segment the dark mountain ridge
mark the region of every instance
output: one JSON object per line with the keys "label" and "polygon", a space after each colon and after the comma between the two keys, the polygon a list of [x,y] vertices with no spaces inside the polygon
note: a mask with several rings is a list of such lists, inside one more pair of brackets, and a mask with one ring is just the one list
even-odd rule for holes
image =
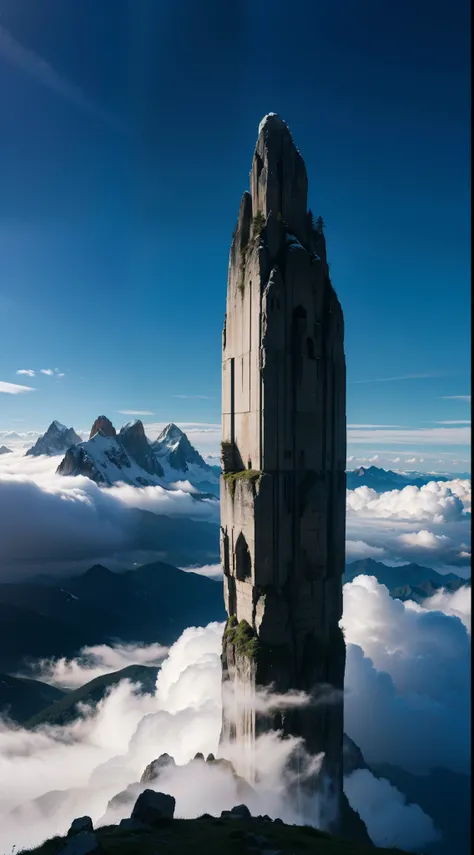
{"label": "dark mountain ridge", "polygon": [[205,625],[213,620],[225,620],[222,587],[214,581],[192,572],[186,572],[164,562],[156,562],[120,573],[115,573],[99,565],[78,576],[66,579],[55,579],[44,575],[19,583],[0,583],[0,669],[5,670],[19,669],[23,660],[76,655],[83,646],[117,641],[172,644],[189,625]]}

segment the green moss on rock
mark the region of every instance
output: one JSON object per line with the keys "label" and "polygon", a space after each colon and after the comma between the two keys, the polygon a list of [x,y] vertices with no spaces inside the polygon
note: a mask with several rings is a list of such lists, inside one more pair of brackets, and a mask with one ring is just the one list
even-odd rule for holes
{"label": "green moss on rock", "polygon": [[265,216],[261,211],[257,211],[253,219],[253,234],[255,237],[259,236],[264,226],[265,222]]}
{"label": "green moss on rock", "polygon": [[224,636],[227,642],[233,645],[237,653],[242,656],[245,656],[252,661],[255,661],[258,653],[259,644],[258,637],[256,633],[246,620],[238,622],[235,615],[231,615],[228,620],[224,632]]}
{"label": "green moss on rock", "polygon": [[256,484],[262,475],[260,470],[247,469],[237,472],[232,472],[224,473],[224,479],[228,485],[233,499],[235,493],[235,489],[237,481],[242,480],[250,481],[252,484]]}

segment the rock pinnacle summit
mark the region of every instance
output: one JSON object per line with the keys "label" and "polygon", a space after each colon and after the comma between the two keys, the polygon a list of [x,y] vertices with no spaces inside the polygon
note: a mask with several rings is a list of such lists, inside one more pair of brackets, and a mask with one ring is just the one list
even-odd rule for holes
{"label": "rock pinnacle summit", "polygon": [[[303,738],[306,751],[314,756],[324,752],[323,771],[310,782],[310,790],[323,786],[337,816],[342,803],[343,688],[346,646],[338,623],[342,615],[342,582],[345,548],[346,391],[343,314],[329,276],[322,220],[315,221],[307,206],[308,185],[305,165],[285,122],[273,112],[261,121],[250,176],[250,191],[243,194],[230,252],[225,323],[223,332],[222,399],[221,556],[227,617],[222,653],[224,692],[222,740],[240,742],[241,773],[251,779],[254,742],[260,732],[272,729]],[[262,716],[255,711],[254,695],[258,688],[271,686],[275,692],[303,691],[312,700],[304,706]],[[229,701],[229,688],[240,698],[238,705]]]}

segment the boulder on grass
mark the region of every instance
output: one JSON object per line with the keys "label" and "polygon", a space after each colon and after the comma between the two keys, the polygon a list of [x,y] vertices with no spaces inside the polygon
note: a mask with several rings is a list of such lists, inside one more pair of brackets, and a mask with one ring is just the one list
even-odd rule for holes
{"label": "boulder on grass", "polygon": [[235,806],[229,811],[222,811],[221,818],[234,819],[251,819],[251,812],[245,804],[240,804],[242,805]]}
{"label": "boulder on grass", "polygon": [[88,816],[85,816],[74,819],[68,831],[68,835],[72,835],[77,834],[83,832],[93,832],[93,824],[91,818]]}
{"label": "boulder on grass", "polygon": [[175,799],[170,795],[146,789],[139,796],[132,811],[131,818],[138,820],[146,825],[153,826],[160,823],[162,819],[172,819],[174,815],[175,805]]}
{"label": "boulder on grass", "polygon": [[74,833],[68,840],[65,846],[60,851],[60,855],[99,855],[101,851],[95,832],[83,831],[78,833]]}

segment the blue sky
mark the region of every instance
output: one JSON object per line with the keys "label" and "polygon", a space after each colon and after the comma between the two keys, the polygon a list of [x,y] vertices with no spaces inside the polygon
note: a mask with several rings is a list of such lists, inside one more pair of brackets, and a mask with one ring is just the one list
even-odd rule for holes
{"label": "blue sky", "polygon": [[[146,412],[144,423],[174,421],[217,426],[220,415],[221,329],[224,315],[229,244],[242,192],[246,189],[259,120],[269,111],[279,112],[288,123],[308,168],[310,207],[325,220],[331,276],[345,312],[349,426],[349,450],[351,458],[417,459],[417,466],[466,470],[468,457],[469,393],[469,15],[465,0],[448,9],[440,0],[401,0],[396,5],[374,0],[273,1],[271,14],[263,0],[233,2],[136,0],[0,0],[0,83],[2,191],[0,201],[0,430],[44,429],[54,417],[82,430],[102,411],[118,424],[130,417],[120,411]],[[12,394],[7,384],[29,385],[34,392]]]}

